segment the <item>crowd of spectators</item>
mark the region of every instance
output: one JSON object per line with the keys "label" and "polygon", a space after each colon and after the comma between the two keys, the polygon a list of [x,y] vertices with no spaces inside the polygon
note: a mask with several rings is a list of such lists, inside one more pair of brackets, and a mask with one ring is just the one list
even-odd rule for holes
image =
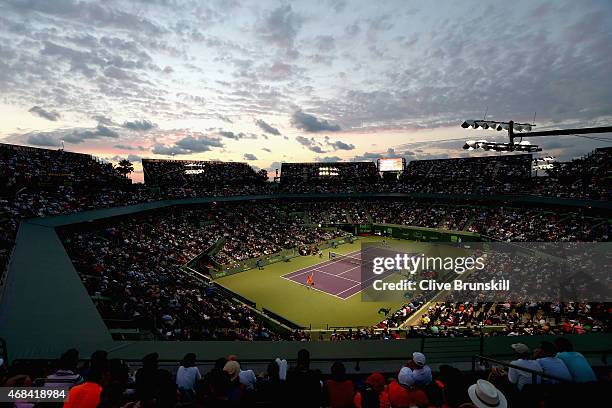
{"label": "crowd of spectators", "polygon": [[246,163],[235,162],[181,160],[144,159],[142,161],[145,183],[150,186],[169,187],[189,187],[193,188],[221,186],[243,186],[253,184],[260,186],[266,183],[268,177],[266,170],[257,171]]}
{"label": "crowd of spectators", "polygon": [[275,203],[229,203],[225,205],[183,207],[144,213],[109,224],[89,225],[87,229],[69,227],[60,233],[68,253],[101,314],[110,325],[114,321],[129,321],[137,328],[151,332],[158,338],[169,340],[212,339],[274,340],[279,338],[260,324],[251,310],[226,299],[212,287],[207,287],[197,279],[185,274],[180,268],[222,239],[222,245],[213,258],[218,263],[231,266],[244,260],[276,253],[284,249],[307,247],[344,234],[337,230],[328,231],[308,227],[297,219],[286,218]]}
{"label": "crowd of spectators", "polygon": [[526,208],[501,205],[497,207],[472,205],[453,205],[419,200],[383,201],[366,201],[365,204],[373,222],[415,226],[474,232],[499,241],[543,241],[547,242],[568,241],[609,241],[611,227],[608,218],[588,216],[580,212],[563,209]]}
{"label": "crowd of spectators", "polygon": [[582,334],[609,331],[612,311],[612,305],[603,303],[547,302],[507,302],[501,303],[437,302],[428,306],[427,310],[422,310],[419,319],[410,328],[411,335],[418,336],[451,337],[480,336],[558,335],[569,334]]}
{"label": "crowd of spectators", "polygon": [[[349,223],[390,223],[475,232],[501,241],[608,241],[610,236],[610,220],[585,215],[580,211],[568,209],[529,208],[467,204],[453,205],[440,201],[375,199],[371,200],[330,200],[326,201],[277,200],[264,204],[246,203],[194,209],[169,210],[162,216],[143,215],[144,219],[125,219],[116,225],[108,225],[98,231],[72,231],[64,238],[86,285],[103,313],[119,320],[123,318],[142,320],[140,326],[149,328],[158,338],[277,338],[275,334],[258,324],[248,311],[230,302],[220,315],[232,324],[215,325],[220,329],[202,333],[202,327],[186,327],[182,322],[191,320],[189,313],[206,315],[206,295],[222,298],[221,294],[196,288],[199,283],[176,281],[176,268],[220,240],[224,243],[212,259],[223,266],[275,253],[285,248],[297,248],[300,254],[312,254],[319,242],[340,236],[343,232],[319,226]],[[213,183],[197,186],[175,183],[165,188],[154,189],[133,185],[113,166],[88,155],[2,144],[0,150],[0,263],[3,270],[9,259],[20,221],[26,218],[52,215],[173,198],[207,195],[238,195],[276,192],[274,184],[263,182],[263,175],[238,163],[219,163],[209,166],[218,175],[212,176]],[[523,179],[527,155],[476,159],[422,161],[409,165],[404,179],[423,178],[432,186],[431,177],[449,173],[444,184],[462,183],[468,178],[472,184],[484,184],[470,176],[473,172],[490,176],[495,180]],[[610,167],[610,149],[599,149],[587,157],[559,166],[549,187],[558,182],[568,186],[580,182],[580,193],[571,193],[571,197],[601,198],[610,192],[606,185]],[[351,182],[333,181],[333,189],[322,188],[315,191],[353,192],[358,191],[378,191],[383,184],[376,183],[372,166],[363,163],[340,166],[318,164],[296,166],[294,180],[312,179],[321,186],[327,186],[323,172],[338,172]],[[201,305],[185,312],[176,313],[177,298]],[[158,172],[171,172],[172,161],[151,161]],[[243,334],[232,331],[242,319],[254,321]],[[129,302],[103,300],[118,289]],[[140,317],[149,305],[148,301],[157,305],[149,316]],[[284,185],[281,178],[281,191],[293,191],[291,178]],[[352,334],[361,338],[372,338],[372,332],[366,330]],[[599,196],[583,194],[589,189],[599,190]],[[235,174],[236,178],[224,179],[220,174]],[[304,168],[309,169],[307,173],[321,177],[304,177]],[[136,282],[148,278],[149,286]],[[165,281],[173,281],[171,286],[163,288]],[[194,174],[206,174],[194,168]],[[406,184],[401,181],[392,190]]]}
{"label": "crowd of spectators", "polygon": [[[385,192],[404,193],[425,193],[455,195],[489,195],[493,194],[516,195],[524,195],[601,200],[610,200],[612,196],[612,185],[610,181],[612,156],[612,148],[600,148],[585,156],[568,162],[555,162],[551,169],[539,173],[537,177],[532,177],[532,154],[523,154],[429,160],[412,160],[398,177],[382,178],[372,173],[376,171],[374,163],[324,163],[282,164],[281,187],[282,191],[297,193],[313,192],[318,193],[351,193],[362,192],[381,193]],[[325,171],[321,177],[317,172],[322,166],[326,169],[347,167],[356,169],[363,165],[360,178],[339,172],[330,175]]]}
{"label": "crowd of spectators", "polygon": [[532,188],[533,195],[601,200],[610,200],[612,196],[612,147],[599,148],[587,155],[568,162],[559,162],[553,163],[553,168],[547,171],[548,177],[536,178]]}
{"label": "crowd of spectators", "polygon": [[[265,369],[251,369],[235,355],[218,358],[210,369],[204,371],[198,366],[197,355],[189,352],[178,366],[162,365],[156,352],[144,356],[139,364],[131,366],[123,360],[110,358],[106,351],[96,350],[87,361],[81,361],[77,350],[69,349],[56,361],[0,363],[0,387],[36,386],[45,389],[67,389],[64,408],[123,408],[134,407],[167,408],[240,407],[355,408],[397,408],[426,407],[455,408],[572,406],[588,393],[594,400],[604,395],[607,384],[603,373],[598,374],[581,353],[574,351],[572,343],[566,337],[559,337],[553,342],[544,341],[533,351],[523,343],[511,344],[514,355],[509,367],[497,366],[470,373],[462,371],[451,364],[432,365],[425,353],[416,351],[408,355],[404,366],[366,373],[352,374],[341,361],[334,361],[329,369],[314,369],[309,351],[301,348],[292,364],[282,358],[271,360]],[[34,404],[16,401],[15,406],[33,408]]]}
{"label": "crowd of spectators", "polygon": [[294,193],[309,193],[330,192],[337,193],[366,192],[374,190],[380,178],[374,162],[340,162],[328,163],[320,162],[318,163],[283,163],[281,167],[280,187],[282,191]]}

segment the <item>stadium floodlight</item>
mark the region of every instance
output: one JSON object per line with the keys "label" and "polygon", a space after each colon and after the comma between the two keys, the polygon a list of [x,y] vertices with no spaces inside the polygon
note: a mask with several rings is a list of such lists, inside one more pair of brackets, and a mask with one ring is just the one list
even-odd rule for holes
{"label": "stadium floodlight", "polygon": [[523,128],[520,124],[516,124],[514,127],[514,130],[521,132],[522,132]]}
{"label": "stadium floodlight", "polygon": [[461,125],[461,127],[465,129],[469,127],[470,126],[468,122],[466,121],[464,121]]}
{"label": "stadium floodlight", "polygon": [[502,127],[499,123],[496,129],[497,131],[501,131],[502,129]]}
{"label": "stadium floodlight", "polygon": [[477,122],[473,122],[472,125],[473,129],[475,129],[479,128],[479,123]]}
{"label": "stadium floodlight", "polygon": [[524,126],[524,130],[529,131],[533,130],[532,129],[532,126],[528,124]]}
{"label": "stadium floodlight", "polygon": [[477,146],[476,141],[472,140],[467,140],[469,141],[466,141],[463,147],[463,149],[468,150],[473,150],[478,147]]}
{"label": "stadium floodlight", "polygon": [[489,124],[486,122],[485,121],[482,125],[483,129],[485,129],[485,130],[489,128]]}

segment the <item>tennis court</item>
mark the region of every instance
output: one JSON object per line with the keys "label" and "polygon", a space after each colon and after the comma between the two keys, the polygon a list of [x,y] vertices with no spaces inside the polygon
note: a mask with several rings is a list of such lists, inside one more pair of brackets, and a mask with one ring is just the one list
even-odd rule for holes
{"label": "tennis court", "polygon": [[314,279],[315,285],[313,289],[323,292],[344,300],[361,291],[361,259],[362,251],[355,251],[344,255],[340,255],[327,261],[286,274],[281,277],[307,287],[306,281],[308,276],[314,273]]}

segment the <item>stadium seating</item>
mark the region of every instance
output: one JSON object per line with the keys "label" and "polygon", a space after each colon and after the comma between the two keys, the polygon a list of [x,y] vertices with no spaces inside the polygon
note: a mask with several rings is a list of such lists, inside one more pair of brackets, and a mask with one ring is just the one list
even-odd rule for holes
{"label": "stadium seating", "polygon": [[[345,363],[336,361],[322,369],[315,368],[309,350],[301,349],[296,356],[280,356],[260,369],[234,355],[223,356],[205,367],[193,352],[186,354],[182,361],[170,365],[161,361],[157,353],[149,353],[133,366],[122,360],[110,358],[105,350],[94,351],[89,359],[81,360],[77,349],[66,350],[57,361],[16,361],[10,365],[0,363],[0,386],[17,387],[33,384],[41,389],[68,389],[66,407],[75,407],[86,396],[100,407],[126,407],[134,405],[159,408],[216,407],[381,407],[508,407],[575,406],[587,396],[593,401],[604,401],[608,396],[604,373],[593,369],[582,355],[573,351],[570,341],[560,338],[554,343],[544,342],[532,351],[524,344],[512,344],[517,354],[511,362],[480,358],[481,362],[496,365],[470,371],[458,369],[451,364],[430,365],[428,353],[407,350],[405,364],[391,369],[352,374]],[[553,366],[557,367],[555,374],[541,368]],[[566,373],[566,377],[559,377],[560,369]]]}
{"label": "stadium seating", "polygon": [[[344,232],[319,227],[377,223],[385,223],[474,232],[501,241],[609,241],[610,225],[606,218],[576,210],[572,207],[540,207],[503,204],[492,205],[478,201],[456,204],[444,200],[343,198],[322,200],[279,199],[263,203],[247,202],[214,207],[183,208],[141,215],[91,229],[62,231],[61,235],[85,284],[106,321],[127,321],[161,339],[214,338],[272,339],[280,336],[264,326],[246,309],[242,309],[219,293],[205,293],[196,280],[174,281],[176,268],[214,244],[221,245],[210,261],[225,267],[293,247],[302,255],[314,253],[318,242],[341,236]],[[0,145],[0,180],[2,184],[0,224],[0,262],[4,269],[9,259],[21,219],[139,203],[169,198],[179,198],[203,195],[238,195],[275,192],[276,188],[246,164],[235,163],[153,160],[145,162],[145,176],[154,181],[155,189],[132,185],[113,167],[88,155],[11,145]],[[411,162],[398,183],[390,185],[378,181],[374,163],[304,163],[284,165],[279,192],[352,192],[406,191],[484,193],[483,189],[463,189],[469,185],[484,186],[487,180],[495,181],[488,192],[527,191],[548,195],[558,185],[557,196],[563,196],[574,179],[581,187],[581,193],[571,190],[568,197],[602,198],[607,195],[610,149],[598,149],[587,157],[561,165],[550,177],[553,182],[544,189],[537,182],[533,190],[529,175],[530,155]],[[378,328],[395,328],[401,319],[414,312],[414,307],[407,306],[382,320]],[[178,295],[184,295],[200,306],[191,312],[176,313]],[[358,338],[385,338],[387,334],[367,330],[356,333]],[[218,317],[226,314],[232,323],[210,324],[207,312]],[[174,176],[179,165],[181,169],[195,165],[189,179]],[[584,184],[573,176],[578,171],[589,175],[591,182]],[[147,297],[162,300],[154,310],[148,306]],[[227,305],[213,313],[208,305],[212,302]],[[158,288],[168,281],[174,282],[163,290]],[[119,289],[123,296],[108,296]],[[339,332],[337,338],[347,335]]]}

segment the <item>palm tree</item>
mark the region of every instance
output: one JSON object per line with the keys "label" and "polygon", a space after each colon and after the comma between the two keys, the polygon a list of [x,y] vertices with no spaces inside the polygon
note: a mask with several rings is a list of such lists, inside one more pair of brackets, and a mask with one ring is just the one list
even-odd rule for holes
{"label": "palm tree", "polygon": [[126,159],[121,159],[115,168],[119,173],[126,177],[131,173],[135,170],[134,169],[133,165],[130,161]]}

